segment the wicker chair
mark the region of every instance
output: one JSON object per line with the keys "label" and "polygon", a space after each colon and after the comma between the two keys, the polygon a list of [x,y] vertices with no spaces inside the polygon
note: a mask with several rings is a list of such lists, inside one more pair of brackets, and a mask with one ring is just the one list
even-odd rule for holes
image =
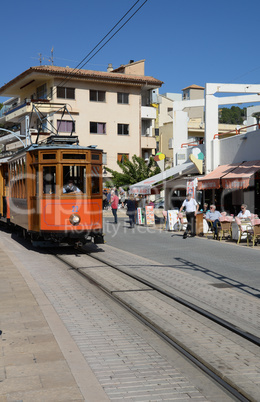
{"label": "wicker chair", "polygon": [[224,236],[226,234],[228,234],[229,237],[232,238],[232,225],[233,217],[231,216],[226,216],[226,213],[219,218],[220,226],[219,230],[218,231],[218,237],[220,241]]}
{"label": "wicker chair", "polygon": [[257,243],[258,238],[260,238],[260,219],[251,219],[252,227],[250,231],[250,232],[247,233],[247,244],[249,247],[249,240],[251,237],[253,244],[253,248],[256,242]]}
{"label": "wicker chair", "polygon": [[238,226],[239,230],[239,235],[237,243],[238,244],[240,243],[242,235],[245,234],[246,234],[247,240],[248,243],[248,239],[249,235],[252,235],[252,226],[249,221],[248,224],[244,225],[243,226],[241,220],[237,217],[235,217],[235,220]]}

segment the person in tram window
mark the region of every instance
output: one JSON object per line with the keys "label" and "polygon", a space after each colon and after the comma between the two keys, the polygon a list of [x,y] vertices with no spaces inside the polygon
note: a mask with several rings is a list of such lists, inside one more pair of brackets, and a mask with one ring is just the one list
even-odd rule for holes
{"label": "person in tram window", "polygon": [[186,209],[187,227],[183,235],[183,238],[186,239],[189,231],[191,232],[191,236],[193,237],[196,235],[195,226],[195,218],[197,214],[199,208],[199,204],[197,202],[192,196],[189,192],[186,196],[186,198],[183,202],[179,212],[180,214],[184,208]]}
{"label": "person in tram window", "polygon": [[75,185],[73,180],[71,179],[70,179],[67,184],[63,186],[63,193],[82,193],[82,191]]}
{"label": "person in tram window", "polygon": [[241,206],[241,210],[237,216],[240,219],[249,219],[251,215],[250,211],[248,209],[247,211],[247,206],[246,204],[242,204]]}
{"label": "person in tram window", "polygon": [[214,232],[216,237],[217,237],[218,228],[219,220],[220,216],[221,218],[221,214],[220,212],[216,210],[216,206],[213,204],[210,205],[210,209],[206,214],[206,219],[208,222],[212,222]]}

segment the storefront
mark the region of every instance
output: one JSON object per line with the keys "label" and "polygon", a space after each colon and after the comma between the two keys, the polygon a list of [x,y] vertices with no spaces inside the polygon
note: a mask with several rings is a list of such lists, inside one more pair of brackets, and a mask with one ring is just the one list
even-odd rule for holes
{"label": "storefront", "polygon": [[166,170],[156,175],[142,181],[134,185],[130,186],[129,192],[131,193],[147,195],[152,194],[159,198],[163,196],[164,200],[164,209],[169,210],[175,208],[180,208],[181,205],[185,197],[187,190],[187,183],[197,178],[198,171],[196,167],[193,162],[187,162]]}
{"label": "storefront", "polygon": [[253,213],[260,214],[260,160],[252,161],[242,162],[238,164],[221,165],[209,174],[198,180],[198,190],[203,190],[203,201],[209,203],[214,203],[217,207],[218,210],[225,211],[230,214],[237,215],[240,210],[241,203],[247,204],[249,210]]}

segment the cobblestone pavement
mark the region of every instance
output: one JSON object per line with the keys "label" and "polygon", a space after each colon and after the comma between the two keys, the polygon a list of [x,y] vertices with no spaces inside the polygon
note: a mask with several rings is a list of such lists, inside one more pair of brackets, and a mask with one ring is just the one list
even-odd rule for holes
{"label": "cobblestone pavement", "polygon": [[245,293],[260,295],[260,280],[259,257],[260,245],[253,247],[247,247],[245,240],[240,243],[244,245],[239,246],[233,241],[215,241],[210,238],[200,237],[189,238],[183,240],[181,232],[170,232],[156,229],[155,227],[148,227],[136,225],[134,229],[129,228],[128,218],[121,215],[118,220],[118,225],[114,225],[111,218],[107,217],[104,220],[104,230],[106,243],[117,248],[152,260],[153,262],[176,268],[193,276],[199,278],[209,281],[213,284],[227,283],[231,280],[233,285]]}
{"label": "cobblestone pavement", "polygon": [[[111,268],[104,265],[98,260],[93,268],[93,260],[87,256],[80,254],[76,260],[74,256],[66,255],[66,259],[88,277],[100,284],[111,293],[160,329],[216,373],[227,381],[251,400],[257,401],[260,393],[260,351],[258,346],[252,344],[215,323],[187,308],[144,285]],[[135,272],[138,276],[144,262],[144,259],[117,250],[108,246],[104,246],[105,252],[100,255],[112,264],[115,262],[129,272]],[[163,274],[163,270],[156,266],[158,280]],[[150,267],[151,261],[146,260],[146,268]],[[149,274],[146,270],[146,278],[149,278]],[[168,280],[168,288],[172,282]]]}
{"label": "cobblestone pavement", "polygon": [[[71,370],[86,400],[97,401],[107,400],[91,376],[94,375],[105,392],[109,400],[148,401],[226,401],[231,400],[229,396],[215,385],[202,373],[162,342],[145,327],[139,323],[113,302],[102,292],[86,281],[82,281],[73,270],[67,269],[53,257],[39,252],[24,248],[4,234],[1,238],[0,245],[8,254],[19,275],[19,270],[29,286],[33,288],[34,295],[40,305],[45,318],[53,331],[55,337],[58,341],[61,352],[65,356]],[[19,374],[26,383],[28,379],[25,372],[26,367],[22,366]],[[12,333],[8,329],[4,335],[11,346],[12,340]],[[56,327],[59,320],[64,325],[63,334],[59,334]],[[14,276],[10,283],[15,295],[17,282]],[[3,358],[0,367],[6,374],[8,365]],[[77,352],[84,357],[87,367],[81,362],[80,357],[73,359]],[[88,388],[81,381],[80,374],[82,368]],[[18,400],[4,394],[5,401],[13,401]],[[67,401],[78,401],[80,397],[68,397]],[[51,380],[45,380],[57,385],[55,375]],[[20,357],[21,350],[16,349],[16,358]],[[48,345],[41,345],[44,351],[48,352]],[[49,310],[50,306],[54,309],[51,316]],[[93,382],[93,388],[89,382],[89,376]],[[15,389],[16,377],[12,385]],[[5,353],[2,347],[2,358]],[[55,401],[64,400],[58,397]],[[23,398],[24,402],[31,399]],[[6,380],[4,376],[2,386]],[[73,256],[76,261],[78,256]],[[21,328],[22,334],[25,328]],[[22,399],[22,393],[18,397]],[[88,367],[92,368],[89,373]],[[34,390],[38,388],[35,384]]]}
{"label": "cobblestone pavement", "polygon": [[105,244],[99,246],[100,251],[105,251],[97,253],[93,246],[86,246],[85,249],[90,252],[93,250],[93,255],[102,260],[107,261],[117,267],[124,272],[136,275],[140,278],[148,281],[163,289],[187,300],[226,320],[255,335],[260,336],[260,299],[255,295],[244,292],[236,286],[237,282],[230,280],[224,282],[224,286],[217,287],[210,281],[197,278],[182,270],[186,265],[186,261],[179,261],[179,264],[173,267],[157,263],[149,259],[138,256],[118,249]]}

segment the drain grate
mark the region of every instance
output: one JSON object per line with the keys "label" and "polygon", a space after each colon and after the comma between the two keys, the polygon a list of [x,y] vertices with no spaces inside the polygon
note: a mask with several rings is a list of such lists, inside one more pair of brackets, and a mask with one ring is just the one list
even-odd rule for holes
{"label": "drain grate", "polygon": [[217,288],[230,288],[234,287],[233,285],[224,283],[213,283],[215,284],[211,284],[209,285]]}

